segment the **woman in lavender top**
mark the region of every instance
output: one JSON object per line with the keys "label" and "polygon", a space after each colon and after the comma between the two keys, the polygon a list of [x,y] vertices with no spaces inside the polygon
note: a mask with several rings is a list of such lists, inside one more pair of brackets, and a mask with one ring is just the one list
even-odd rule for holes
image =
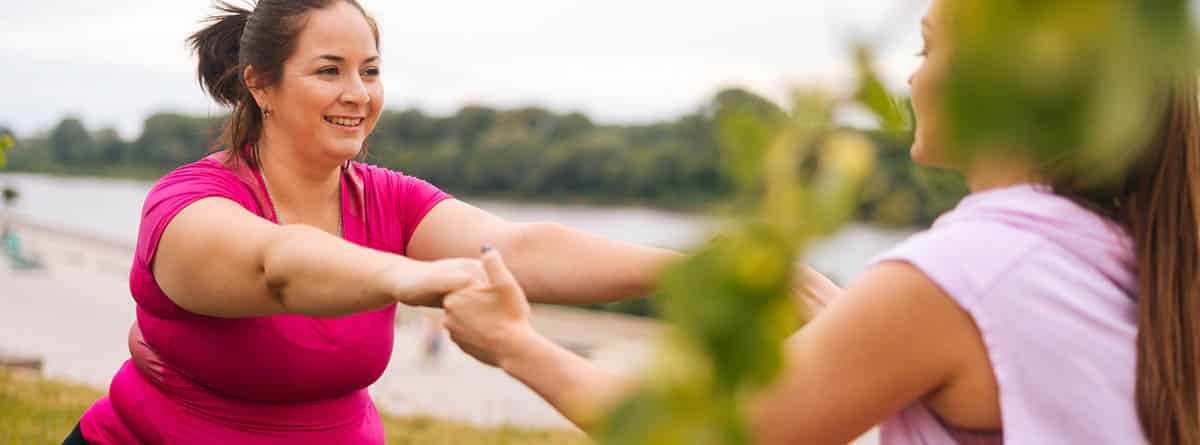
{"label": "woman in lavender top", "polygon": [[[758,399],[751,420],[761,443],[843,444],[879,424],[884,444],[1019,443],[1087,444],[1116,443],[1197,444],[1200,427],[1197,418],[1198,295],[1200,183],[1200,125],[1194,74],[1166,87],[1155,134],[1115,190],[1099,191],[1065,185],[1073,180],[1010,150],[977,162],[953,162],[943,139],[938,107],[954,44],[947,30],[946,5],[954,0],[937,0],[922,24],[925,61],[910,79],[918,127],[911,155],[917,163],[957,169],[965,176],[973,192],[931,227],[884,254],[786,345],[788,360],[781,380]],[[455,340],[482,361],[500,367],[535,390],[572,420],[586,424],[585,412],[573,408],[610,401],[626,383],[539,336],[529,325],[526,299],[496,251],[483,255],[492,284],[461,290],[447,297],[448,326]]]}

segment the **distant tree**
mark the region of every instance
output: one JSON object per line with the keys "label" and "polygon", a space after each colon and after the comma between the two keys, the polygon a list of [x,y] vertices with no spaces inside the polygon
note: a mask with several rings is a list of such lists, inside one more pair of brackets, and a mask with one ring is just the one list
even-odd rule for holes
{"label": "distant tree", "polygon": [[97,160],[99,164],[108,165],[117,165],[122,162],[129,149],[129,144],[123,140],[115,129],[111,128],[105,128],[98,131],[93,134],[93,139],[98,151],[98,156]]}
{"label": "distant tree", "polygon": [[448,122],[449,131],[457,136],[459,145],[468,152],[474,150],[479,139],[493,124],[498,113],[494,108],[475,106],[467,106],[459,110]]}
{"label": "distant tree", "polygon": [[146,119],[142,135],[134,144],[133,154],[137,157],[133,160],[151,166],[169,169],[198,159],[207,154],[220,129],[220,121],[216,119],[195,117],[172,113],[157,113]]}
{"label": "distant tree", "polygon": [[48,138],[50,151],[54,160],[64,165],[80,165],[97,159],[97,153],[96,144],[80,119],[73,117],[69,117],[64,119],[50,131]]}

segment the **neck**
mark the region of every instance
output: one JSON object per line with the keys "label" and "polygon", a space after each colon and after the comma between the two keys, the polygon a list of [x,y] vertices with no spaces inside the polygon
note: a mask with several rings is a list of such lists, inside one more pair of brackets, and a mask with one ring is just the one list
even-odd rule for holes
{"label": "neck", "polygon": [[969,188],[972,193],[1007,187],[1020,184],[1026,184],[1036,182],[1036,178],[1032,168],[1025,162],[1008,159],[989,158],[976,161],[973,167],[963,173]]}
{"label": "neck", "polygon": [[340,189],[340,163],[314,161],[303,157],[300,150],[287,146],[280,139],[264,138],[259,145],[259,166],[277,212],[282,212],[286,209],[295,214],[313,214],[327,208],[331,202],[336,203]]}

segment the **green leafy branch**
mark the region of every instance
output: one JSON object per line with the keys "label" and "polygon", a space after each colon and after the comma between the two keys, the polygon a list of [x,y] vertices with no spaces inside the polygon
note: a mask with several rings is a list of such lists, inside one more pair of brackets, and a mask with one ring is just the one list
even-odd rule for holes
{"label": "green leafy branch", "polygon": [[[796,90],[789,112],[747,97],[723,97],[717,111],[717,135],[722,151],[722,163],[738,188],[736,203],[753,203],[734,207],[743,214],[694,254],[669,269],[658,293],[660,308],[672,326],[642,387],[616,407],[596,434],[602,443],[613,445],[655,444],[660,445],[729,444],[754,443],[745,419],[749,398],[777,377],[783,362],[782,342],[807,321],[807,313],[793,304],[794,263],[809,242],[834,232],[852,218],[862,184],[876,164],[876,146],[862,134],[839,127],[834,121],[836,109],[853,104],[855,99],[838,99],[820,90]],[[859,102],[880,117],[882,128],[900,132],[906,124],[868,62],[869,49],[861,48]]]}
{"label": "green leafy branch", "polygon": [[16,145],[14,139],[9,135],[0,135],[0,169],[4,168],[7,163],[6,152],[12,149]]}

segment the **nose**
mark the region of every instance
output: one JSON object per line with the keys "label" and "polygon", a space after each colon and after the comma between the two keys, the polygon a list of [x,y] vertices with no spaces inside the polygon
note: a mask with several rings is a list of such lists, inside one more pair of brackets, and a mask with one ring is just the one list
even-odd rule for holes
{"label": "nose", "polygon": [[350,79],[341,95],[341,101],[349,104],[364,105],[370,102],[370,92],[360,76],[346,76]]}

